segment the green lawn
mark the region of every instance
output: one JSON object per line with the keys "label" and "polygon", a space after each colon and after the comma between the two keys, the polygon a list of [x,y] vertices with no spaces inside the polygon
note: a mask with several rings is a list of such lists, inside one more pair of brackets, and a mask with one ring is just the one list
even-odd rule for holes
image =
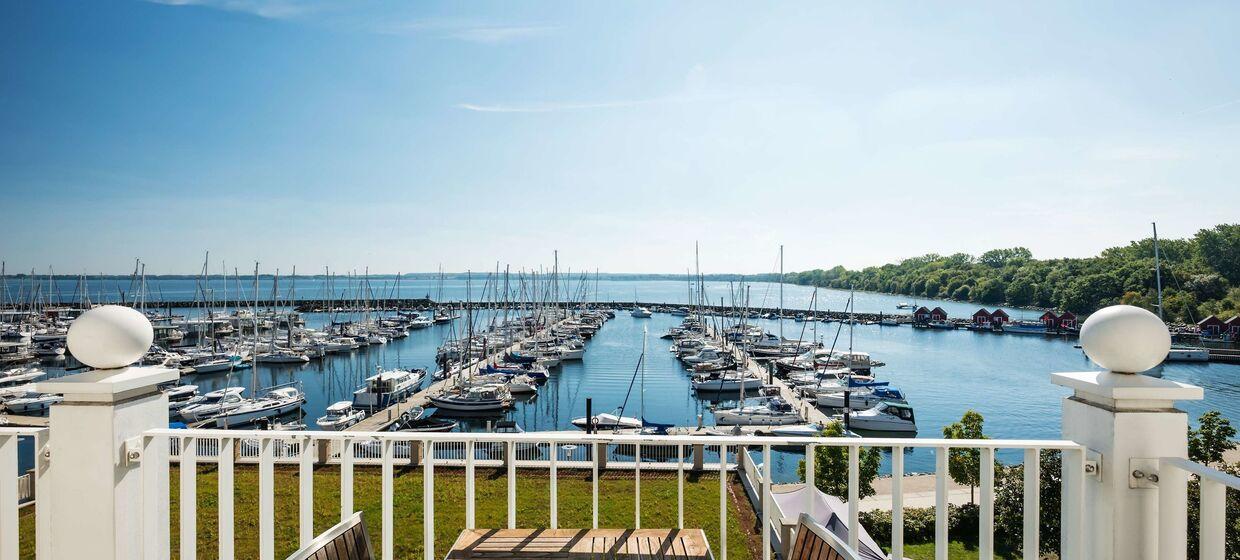
{"label": "green lawn", "polygon": [[[948,544],[949,558],[968,560],[976,559],[980,557],[975,543],[967,543],[953,540]],[[931,542],[918,544],[905,544],[904,557],[914,560],[933,560],[935,556],[935,544]],[[1006,560],[1015,560],[1021,557],[1019,553],[1007,551],[995,550],[995,557]]]}
{"label": "green lawn", "polygon": [[[421,467],[396,471],[394,482],[394,547],[396,558],[423,558],[423,487]],[[464,470],[440,468],[435,471],[435,555],[442,558],[465,524]],[[238,466],[235,471],[235,552],[237,559],[258,557],[258,507],[257,470],[251,466]],[[719,480],[717,474],[687,475],[685,486],[685,526],[703,528],[717,557],[719,553]],[[296,468],[278,467],[275,472],[276,558],[284,558],[296,549],[299,527],[299,488]],[[676,526],[677,494],[675,475],[646,471],[642,477],[642,526],[650,529]],[[558,479],[560,528],[590,528],[592,487],[589,471],[561,469]],[[198,478],[197,539],[198,558],[216,558],[218,547],[218,502],[216,468],[200,465]],[[545,527],[549,525],[549,478],[546,470],[518,470],[517,489],[517,527]],[[600,478],[600,527],[632,528],[634,516],[632,473],[610,472]],[[504,470],[478,469],[476,473],[476,526],[506,528],[507,487]],[[754,514],[734,480],[730,484],[728,523],[728,560],[748,560],[761,549],[755,544]],[[381,536],[381,483],[379,467],[354,467],[354,507],[363,511],[377,555]],[[335,466],[315,469],[314,513],[316,534],[339,521],[340,477]],[[175,466],[170,472],[172,556],[176,558],[179,548],[179,472]],[[21,517],[22,558],[33,558],[33,506]]]}

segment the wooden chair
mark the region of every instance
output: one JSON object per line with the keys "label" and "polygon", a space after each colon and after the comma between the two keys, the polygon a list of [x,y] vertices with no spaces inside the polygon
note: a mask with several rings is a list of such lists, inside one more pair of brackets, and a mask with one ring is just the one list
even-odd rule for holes
{"label": "wooden chair", "polygon": [[360,511],[319,535],[304,547],[289,556],[286,560],[375,560],[362,516]]}
{"label": "wooden chair", "polygon": [[860,560],[859,554],[833,533],[820,525],[807,514],[802,513],[800,517],[793,546],[787,560]]}

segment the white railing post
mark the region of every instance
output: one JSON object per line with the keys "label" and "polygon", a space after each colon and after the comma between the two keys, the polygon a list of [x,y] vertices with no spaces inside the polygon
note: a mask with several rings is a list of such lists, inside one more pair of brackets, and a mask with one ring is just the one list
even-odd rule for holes
{"label": "white railing post", "polygon": [[234,556],[234,463],[234,448],[235,440],[231,438],[219,438],[219,452],[217,457],[218,471],[217,486],[218,490],[218,524],[219,528],[218,551],[220,560],[232,560]]}
{"label": "white railing post", "polygon": [[549,474],[550,496],[550,529],[558,529],[558,471],[557,467],[558,453],[558,445],[554,442],[549,442],[550,458]]}
{"label": "white railing post", "polygon": [[1227,517],[1226,506],[1226,485],[1202,477],[1200,481],[1200,508],[1199,547],[1201,560],[1221,560],[1225,558]]}
{"label": "white railing post", "polygon": [[[302,438],[299,461],[299,547],[304,547],[314,538],[313,515],[313,465],[315,453],[316,440],[310,437]],[[323,445],[329,445],[325,441]]]}
{"label": "white railing post", "polygon": [[1187,457],[1187,414],[1175,408],[1175,401],[1203,399],[1202,388],[1134,373],[1147,370],[1165,360],[1171,339],[1164,324],[1154,314],[1129,306],[1113,306],[1094,313],[1082,326],[1081,346],[1093,362],[1109,370],[1051,374],[1052,382],[1074,391],[1062,404],[1062,438],[1081,444],[1085,449],[1063,450],[1064,480],[1062,523],[1063,560],[1154,559],[1172,560],[1183,559],[1187,527],[1175,529],[1169,539],[1159,537],[1160,502],[1177,510],[1161,514],[1184,518],[1187,499],[1186,488],[1154,484],[1149,475],[1157,473],[1159,458]]}
{"label": "white railing post", "polygon": [[720,444],[719,449],[720,505],[720,560],[727,560],[727,462],[728,452],[726,444]]}
{"label": "white railing post", "polygon": [[1040,555],[1040,454],[1038,448],[1024,450],[1024,492],[1023,515],[1023,560],[1038,560]]}
{"label": "white railing post", "polygon": [[17,489],[18,475],[17,461],[18,455],[17,451],[19,437],[15,434],[6,434],[0,433],[0,560],[18,560],[19,547],[18,538],[18,493]]}
{"label": "white railing post", "polygon": [[466,480],[465,484],[466,516],[466,529],[474,529],[476,525],[475,520],[475,443],[472,439],[465,442],[465,450],[466,454],[465,463],[465,474]]}
{"label": "white railing post", "polygon": [[354,485],[353,481],[355,452],[353,439],[346,436],[343,440],[339,440],[340,466],[340,483],[341,487],[340,510],[341,521],[347,520],[354,513],[353,502]]}
{"label": "white railing post", "polygon": [[903,533],[904,529],[903,508],[904,447],[896,446],[892,448],[892,516],[891,539],[891,558],[904,559],[903,550],[904,552]]}
{"label": "white railing post", "polygon": [[145,539],[159,539],[167,547],[167,531],[154,527],[154,534],[144,534],[148,519],[144,514],[144,480],[140,466],[151,459],[157,466],[167,454],[167,448],[143,446],[142,434],[149,430],[168,427],[168,401],[157,385],[179,379],[178,371],[161,367],[126,367],[139,359],[148,349],[154,333],[148,320],[134,309],[103,305],[83,313],[73,323],[67,338],[70,353],[94,370],[37,383],[37,391],[64,395],[64,402],[50,409],[48,483],[54,488],[50,501],[39,495],[39,516],[55,520],[49,527],[50,559],[61,560],[88,558],[104,560],[143,558]]}

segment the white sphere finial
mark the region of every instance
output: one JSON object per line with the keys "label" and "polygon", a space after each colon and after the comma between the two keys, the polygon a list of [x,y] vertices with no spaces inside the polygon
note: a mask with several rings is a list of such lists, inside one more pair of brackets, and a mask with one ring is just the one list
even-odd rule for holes
{"label": "white sphere finial", "polygon": [[1151,312],[1131,305],[1117,305],[1105,308],[1093,314],[1083,323],[1080,333],[1080,341],[1083,350],[1093,362],[1110,371],[1120,373],[1138,373],[1151,369],[1164,361],[1171,347],[1171,336],[1164,322]]}
{"label": "white sphere finial", "polygon": [[114,305],[105,305],[88,310],[73,321],[67,335],[68,350],[77,360],[96,369],[111,369],[125,367],[139,360],[150,348],[154,337],[153,326],[143,314],[131,308]]}

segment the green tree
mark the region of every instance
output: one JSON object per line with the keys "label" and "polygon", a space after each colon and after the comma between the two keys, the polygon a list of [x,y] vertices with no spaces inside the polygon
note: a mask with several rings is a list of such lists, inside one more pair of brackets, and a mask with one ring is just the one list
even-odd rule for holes
{"label": "green tree", "polygon": [[1199,426],[1196,430],[1189,428],[1188,433],[1188,450],[1190,460],[1204,464],[1224,463],[1224,453],[1235,448],[1237,444],[1232,440],[1237,433],[1228,420],[1221,415],[1219,411],[1209,411],[1201,415],[1198,422]]}
{"label": "green tree", "polygon": [[1240,284],[1240,224],[1222,224],[1210,229],[1201,229],[1195,237],[1200,255],[1206,263],[1234,285]]}
{"label": "green tree", "polygon": [[[995,492],[995,540],[1009,550],[1021,550],[1023,543],[1024,496],[1024,466],[1022,464],[997,470]],[[1055,553],[1059,552],[1061,486],[1062,482],[1061,453],[1057,450],[1042,450],[1040,454],[1039,517],[1041,553]]]}
{"label": "green tree", "polygon": [[[848,448],[840,446],[823,446],[816,447],[815,456],[815,478],[814,483],[817,488],[830,495],[846,499],[848,492]],[[861,499],[875,494],[872,484],[877,477],[880,463],[880,451],[876,448],[860,448],[858,478],[859,484],[858,493]],[[827,424],[822,432],[822,437],[843,437],[844,433],[843,425],[838,421]],[[805,460],[798,464],[798,477],[805,478]]]}
{"label": "green tree", "polygon": [[[980,450],[973,448],[954,448],[949,451],[948,462],[949,474],[954,481],[962,485],[970,486],[971,504],[974,500],[974,490],[980,483]],[[943,428],[943,436],[947,439],[990,439],[983,432],[984,417],[979,413],[971,409],[965,412],[961,420]]]}

